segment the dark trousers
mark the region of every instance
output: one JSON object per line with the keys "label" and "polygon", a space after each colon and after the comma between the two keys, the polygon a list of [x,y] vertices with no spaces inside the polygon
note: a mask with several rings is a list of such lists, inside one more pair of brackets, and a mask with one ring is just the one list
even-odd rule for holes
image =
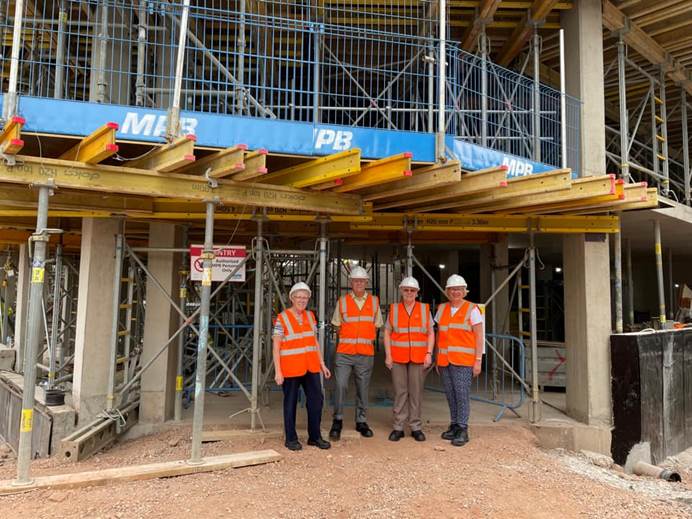
{"label": "dark trousers", "polygon": [[308,419],[308,440],[316,440],[321,437],[320,426],[323,403],[323,397],[320,380],[320,374],[307,372],[306,374],[298,377],[291,377],[285,378],[282,386],[284,395],[283,409],[285,436],[285,441],[296,441],[298,438],[296,431],[296,414],[299,388],[302,387],[306,397],[306,404]]}

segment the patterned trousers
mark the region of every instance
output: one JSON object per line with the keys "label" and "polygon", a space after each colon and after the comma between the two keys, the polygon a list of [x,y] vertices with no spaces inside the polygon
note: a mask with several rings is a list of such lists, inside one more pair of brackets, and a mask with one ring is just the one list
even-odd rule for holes
{"label": "patterned trousers", "polygon": [[450,411],[451,423],[466,427],[468,424],[470,409],[470,392],[473,375],[473,368],[465,366],[456,366],[451,364],[440,368],[441,376]]}

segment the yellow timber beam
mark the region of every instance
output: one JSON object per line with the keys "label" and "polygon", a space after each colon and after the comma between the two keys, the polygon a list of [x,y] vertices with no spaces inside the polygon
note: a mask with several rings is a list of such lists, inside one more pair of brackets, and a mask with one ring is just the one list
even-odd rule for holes
{"label": "yellow timber beam", "polygon": [[204,175],[209,169],[209,178],[223,178],[245,170],[244,158],[245,152],[248,146],[244,144],[240,144],[235,146],[224,149],[187,164],[184,168],[179,169],[177,173],[189,175]]}
{"label": "yellow timber beam", "polygon": [[[584,208],[569,214],[588,215],[598,213],[603,213],[604,211],[617,212],[634,210],[649,209],[658,207],[658,191],[656,187],[648,188],[644,187],[645,193],[643,197],[640,194],[641,187],[634,184],[632,189],[625,189],[626,196],[625,200],[614,203],[606,209],[602,208]],[[630,197],[630,191],[632,195]]]}
{"label": "yellow timber beam", "polygon": [[184,167],[195,161],[194,151],[195,135],[187,135],[177,139],[172,142],[155,149],[140,159],[128,163],[128,167],[132,168],[157,171],[163,173],[171,172]]}
{"label": "yellow timber beam", "polygon": [[440,165],[435,165],[414,170],[412,176],[404,178],[399,181],[395,185],[391,183],[372,187],[359,192],[365,201],[374,201],[386,199],[396,199],[399,197],[411,197],[411,195],[418,194],[434,189],[438,190],[441,188],[456,184],[461,180],[461,168],[458,161],[450,161]]}
{"label": "yellow timber beam", "polygon": [[[381,210],[402,207],[408,208],[440,201],[446,199],[477,195],[484,192],[502,189],[507,185],[505,167],[495,167],[465,174],[458,183],[447,187],[441,193],[439,189],[413,195],[399,196],[394,199],[389,199],[375,204],[375,210]],[[430,168],[441,167],[439,166],[431,166]]]}
{"label": "yellow timber beam", "polygon": [[[0,229],[0,243],[5,244],[15,244],[17,245],[26,244],[28,240],[31,236],[33,231],[13,229]],[[71,233],[64,233],[59,236],[54,234],[49,236],[50,242],[55,243],[62,241],[63,245],[68,246],[79,246],[81,240],[81,236]]]}
{"label": "yellow timber beam", "polygon": [[360,173],[360,149],[350,150],[310,160],[300,164],[277,171],[265,174],[262,178],[262,184],[284,185],[297,188],[310,187]]}
{"label": "yellow timber beam", "polygon": [[604,175],[598,176],[581,178],[573,180],[570,188],[553,192],[520,196],[510,199],[488,204],[482,208],[483,211],[504,213],[513,212],[534,213],[545,214],[545,212],[571,208],[586,204],[612,203],[624,197],[624,183],[616,179],[614,175]]}
{"label": "yellow timber beam", "polygon": [[428,232],[503,232],[522,233],[532,231],[539,233],[614,233],[619,232],[619,218],[615,216],[577,216],[551,215],[547,216],[509,215],[487,215],[388,213],[374,214],[372,222],[363,224],[352,224],[351,228],[355,230],[393,230],[402,231],[407,228],[407,222],[415,231]]}
{"label": "yellow timber beam", "polygon": [[362,214],[363,207],[360,197],[346,194],[317,193],[280,186],[275,186],[219,180],[216,188],[199,177],[174,174],[165,174],[133,168],[88,164],[18,155],[16,167],[0,163],[0,182],[29,185],[40,185],[52,182],[57,188],[73,189],[153,197],[180,198],[202,201],[216,200],[220,203],[231,205],[235,204],[256,207],[270,207],[292,209],[330,214]]}
{"label": "yellow timber beam", "polygon": [[244,157],[244,170],[231,176],[231,179],[235,181],[243,181],[254,180],[264,175],[268,172],[266,165],[266,160],[268,153],[267,149],[262,148],[251,152],[247,152]]}
{"label": "yellow timber beam", "polygon": [[399,181],[412,175],[411,167],[412,153],[408,152],[407,152],[374,161],[362,166],[359,174],[344,178],[342,185],[336,187],[333,191],[343,193],[357,191],[370,187]]}
{"label": "yellow timber beam", "polygon": [[118,124],[113,122],[109,122],[99,128],[84,138],[70,149],[61,155],[60,159],[96,164],[108,158],[117,153],[119,148],[115,141],[118,128]]}
{"label": "yellow timber beam", "polygon": [[[108,211],[116,213],[126,213],[131,214],[140,213],[144,214],[152,212],[153,202],[149,199],[85,192],[64,192],[56,190],[50,198],[50,209],[73,210]],[[24,208],[29,207],[36,207],[38,202],[38,191],[21,186],[5,185],[0,185],[0,198],[3,206]]]}
{"label": "yellow timber beam", "polygon": [[21,138],[21,129],[25,123],[25,119],[14,115],[5,125],[0,135],[0,152],[7,155],[14,155],[20,151],[24,146],[24,142]]}
{"label": "yellow timber beam", "polygon": [[[499,201],[511,199],[518,196],[535,195],[568,189],[571,185],[571,171],[567,169],[554,171],[510,179],[505,187],[477,195],[465,196],[456,196],[458,198],[414,209],[418,212],[427,212],[459,208],[460,212],[471,211],[482,211],[488,205]],[[448,198],[449,188],[440,195],[443,199]]]}

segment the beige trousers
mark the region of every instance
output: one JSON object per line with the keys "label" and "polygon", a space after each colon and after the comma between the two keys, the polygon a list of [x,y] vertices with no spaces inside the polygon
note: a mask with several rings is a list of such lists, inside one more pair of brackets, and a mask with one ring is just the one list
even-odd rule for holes
{"label": "beige trousers", "polygon": [[412,431],[421,430],[422,425],[421,412],[422,397],[424,386],[424,381],[428,371],[423,369],[423,365],[414,363],[402,364],[395,362],[391,370],[394,392],[395,396],[393,410],[393,429],[403,431],[405,425],[409,425]]}

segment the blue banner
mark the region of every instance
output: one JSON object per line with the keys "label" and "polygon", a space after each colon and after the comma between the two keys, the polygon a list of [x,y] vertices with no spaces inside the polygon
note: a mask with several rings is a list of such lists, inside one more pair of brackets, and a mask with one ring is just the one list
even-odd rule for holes
{"label": "blue banner", "polygon": [[[326,155],[359,147],[364,159],[377,159],[405,152],[412,153],[414,162],[435,162],[435,139],[434,134],[330,125],[315,125],[308,123],[272,119],[190,112],[181,112],[181,127],[184,134],[195,134],[198,145],[221,148],[245,143],[250,150],[266,148],[270,153],[312,156]],[[25,131],[62,135],[85,136],[107,122],[119,123],[118,138],[132,141],[151,142],[164,142],[168,114],[163,110],[31,97],[20,97],[19,114],[26,119]],[[508,178],[549,171],[554,167],[483,147],[448,136],[446,140],[447,149],[462,165],[463,169],[471,171],[502,165],[508,166]]]}

